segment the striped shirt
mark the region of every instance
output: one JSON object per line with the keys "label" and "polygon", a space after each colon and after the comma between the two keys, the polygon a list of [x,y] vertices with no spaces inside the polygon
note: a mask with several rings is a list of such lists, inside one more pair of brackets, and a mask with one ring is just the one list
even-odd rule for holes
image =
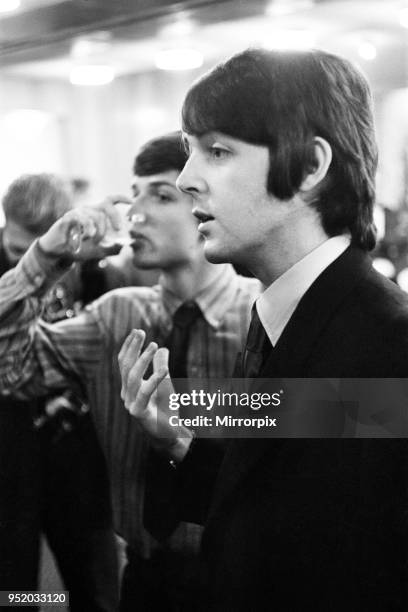
{"label": "striped shirt", "polygon": [[[21,398],[37,397],[54,389],[71,387],[87,400],[108,465],[112,489],[115,529],[141,556],[148,556],[152,541],[143,529],[144,476],[148,443],[136,422],[124,408],[120,396],[121,382],[117,355],[124,340],[133,328],[142,328],[146,333],[146,342],[155,341],[162,345],[172,329],[172,315],[181,304],[179,298],[159,284],[153,287],[126,287],[109,292],[89,306],[77,317],[49,325],[40,319],[42,299],[64,271],[55,259],[43,255],[35,243],[15,267],[0,278],[0,394],[12,393]],[[221,265],[218,275],[209,286],[203,288],[194,298],[204,315],[194,322],[191,332],[187,362],[187,377],[202,378],[226,378],[232,374],[236,356],[246,337],[252,304],[260,292],[260,282],[237,275],[230,265]]]}

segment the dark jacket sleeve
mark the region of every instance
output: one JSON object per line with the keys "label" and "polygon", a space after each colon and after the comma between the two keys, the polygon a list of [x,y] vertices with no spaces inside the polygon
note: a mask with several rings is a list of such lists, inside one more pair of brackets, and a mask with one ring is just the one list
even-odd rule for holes
{"label": "dark jacket sleeve", "polygon": [[177,467],[173,467],[167,458],[151,450],[148,458],[144,512],[144,521],[146,529],[158,540],[163,540],[172,533],[180,521],[185,521],[204,525],[211,501],[214,485],[225,450],[225,442],[221,440],[198,439],[194,441],[193,445],[185,458]]}

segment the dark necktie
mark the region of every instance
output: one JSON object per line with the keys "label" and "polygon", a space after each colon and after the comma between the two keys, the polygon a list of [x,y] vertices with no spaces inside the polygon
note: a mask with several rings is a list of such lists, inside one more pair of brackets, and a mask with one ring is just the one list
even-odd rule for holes
{"label": "dark necktie", "polygon": [[187,378],[187,358],[189,343],[190,332],[193,324],[202,314],[200,309],[194,301],[190,301],[182,304],[176,311],[173,316],[173,328],[165,344],[169,351],[169,370],[171,378]]}
{"label": "dark necktie", "polygon": [[255,304],[252,308],[252,315],[245,348],[243,355],[242,371],[245,378],[255,378],[259,376],[262,367],[266,359],[272,350],[272,346],[258,315]]}

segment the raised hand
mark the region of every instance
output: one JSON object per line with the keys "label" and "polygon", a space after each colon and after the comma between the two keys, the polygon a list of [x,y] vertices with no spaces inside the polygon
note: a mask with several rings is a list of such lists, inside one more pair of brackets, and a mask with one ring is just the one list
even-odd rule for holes
{"label": "raised hand", "polygon": [[[145,338],[145,332],[141,330],[133,330],[126,339],[119,354],[119,365],[122,378],[122,387],[121,396],[129,413],[136,418],[141,426],[150,436],[152,442],[157,449],[165,451],[178,462],[185,456],[192,438],[192,433],[184,426],[173,427],[169,422],[168,402],[170,394],[175,391],[168,375],[168,349],[159,347],[152,341],[142,353],[142,348]],[[143,378],[151,362],[153,362],[153,373],[147,380]]]}
{"label": "raised hand", "polygon": [[90,248],[89,244],[96,246],[102,241],[110,226],[116,230],[120,230],[120,217],[115,205],[119,203],[132,204],[133,200],[123,195],[108,196],[97,205],[80,207],[75,208],[56,221],[46,233],[40,238],[39,243],[43,251],[57,255],[72,255],[79,259],[93,258],[95,249]]}

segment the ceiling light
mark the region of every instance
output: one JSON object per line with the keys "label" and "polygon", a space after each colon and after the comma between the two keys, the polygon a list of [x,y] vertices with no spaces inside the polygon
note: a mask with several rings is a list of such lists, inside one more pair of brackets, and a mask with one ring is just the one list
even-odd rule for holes
{"label": "ceiling light", "polygon": [[105,54],[110,52],[112,36],[110,32],[104,31],[97,31],[85,36],[79,36],[73,40],[71,48],[71,57],[77,59],[93,57],[97,54]]}
{"label": "ceiling light", "polygon": [[300,51],[309,49],[315,46],[315,37],[314,33],[308,30],[272,30],[268,36],[268,39],[263,41],[263,46],[268,49],[275,50],[296,50]]}
{"label": "ceiling light", "polygon": [[79,65],[72,67],[70,74],[70,81],[72,85],[89,86],[99,86],[108,84],[113,81],[115,74],[113,68],[107,65]]}
{"label": "ceiling light", "polygon": [[375,59],[377,55],[377,50],[374,44],[370,42],[366,41],[360,44],[358,48],[358,53],[361,58],[368,61],[371,61]]}
{"label": "ceiling light", "polygon": [[21,0],[0,0],[0,13],[4,13],[13,11],[19,8],[21,4]]}
{"label": "ceiling light", "polygon": [[183,49],[174,49],[162,50],[156,55],[155,62],[156,67],[161,70],[178,71],[193,69],[202,66],[204,59],[202,53],[194,49],[185,48]]}
{"label": "ceiling light", "polygon": [[193,20],[186,16],[180,15],[169,23],[163,26],[160,32],[161,36],[167,36],[179,38],[191,35],[195,29],[195,24]]}
{"label": "ceiling light", "polygon": [[408,7],[403,9],[399,12],[399,22],[403,27],[408,28]]}

